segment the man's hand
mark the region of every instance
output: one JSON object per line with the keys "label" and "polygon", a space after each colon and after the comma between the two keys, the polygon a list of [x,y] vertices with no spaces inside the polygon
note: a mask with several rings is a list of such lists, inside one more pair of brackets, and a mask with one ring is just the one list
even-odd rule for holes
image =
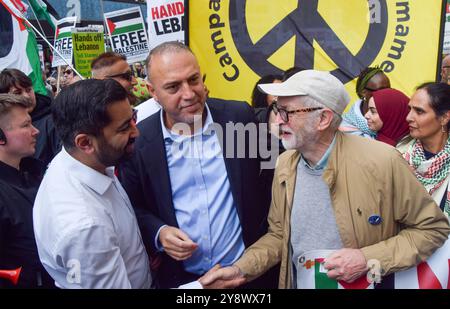
{"label": "man's hand", "polygon": [[161,229],[159,236],[159,239],[165,251],[169,256],[178,261],[185,260],[192,256],[193,252],[198,248],[198,245],[191,240],[188,235],[179,229],[174,227],[166,226]]}
{"label": "man's hand", "polygon": [[351,249],[345,248],[335,252],[328,257],[324,261],[324,268],[328,270],[327,274],[329,278],[340,280],[350,283],[354,281],[366,273],[368,269],[366,260],[361,250],[357,249]]}
{"label": "man's hand", "polygon": [[206,289],[214,289],[235,288],[243,284],[247,281],[240,269],[236,266],[232,266],[221,268],[221,266],[217,264],[198,280],[202,285]]}

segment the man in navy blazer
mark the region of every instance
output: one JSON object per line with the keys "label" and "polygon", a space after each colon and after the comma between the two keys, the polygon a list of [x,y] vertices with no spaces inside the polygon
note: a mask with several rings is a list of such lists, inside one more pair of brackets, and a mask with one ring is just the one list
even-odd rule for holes
{"label": "man in navy blazer", "polygon": [[[265,230],[269,201],[264,201],[260,198],[259,181],[260,161],[255,150],[258,138],[250,133],[242,134],[243,130],[230,130],[236,123],[241,129],[246,125],[255,123],[254,112],[247,103],[207,98],[207,93],[196,57],[188,47],[178,42],[167,42],[154,48],[147,59],[149,91],[163,109],[159,112],[139,123],[140,137],[136,140],[134,157],[119,167],[121,181],[134,206],[144,243],[152,255],[158,253],[161,257],[161,263],[155,279],[159,288],[171,288],[194,280],[217,264],[230,265],[241,256],[245,248],[252,244]],[[253,141],[253,149],[249,149]]]}

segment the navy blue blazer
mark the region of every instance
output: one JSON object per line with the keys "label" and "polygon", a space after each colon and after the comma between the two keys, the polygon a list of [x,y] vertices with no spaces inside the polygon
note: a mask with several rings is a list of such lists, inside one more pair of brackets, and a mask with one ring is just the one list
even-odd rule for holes
{"label": "navy blue blazer", "polygon": [[[157,251],[154,245],[154,239],[160,227],[166,224],[170,226],[179,227],[177,222],[173,204],[171,185],[160,119],[160,113],[156,113],[138,124],[140,135],[136,141],[133,157],[119,167],[119,177],[134,207],[146,249],[153,253]],[[248,136],[240,147],[245,147],[246,158],[224,158],[233,197],[235,202],[243,233],[243,238],[246,248],[266,232],[267,225],[266,220],[270,202],[261,198],[259,177],[260,169],[260,158],[249,158],[249,144]],[[226,141],[227,133],[224,126],[228,122],[247,124],[256,122],[253,110],[246,102],[228,101],[216,99],[208,99],[207,103],[212,115],[213,121],[222,127],[224,133],[223,137]],[[160,287],[175,287],[183,283],[182,275],[184,271],[182,263],[176,261],[167,255],[163,253],[161,265],[156,278]],[[234,150],[237,151],[238,143],[243,141],[235,138],[234,143]],[[225,155],[227,143],[221,143]]]}

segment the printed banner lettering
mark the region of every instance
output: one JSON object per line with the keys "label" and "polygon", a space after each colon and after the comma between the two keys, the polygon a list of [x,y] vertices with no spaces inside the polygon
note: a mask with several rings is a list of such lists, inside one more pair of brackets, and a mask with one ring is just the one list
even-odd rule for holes
{"label": "printed banner lettering", "polygon": [[66,61],[64,61],[55,51],[53,55],[52,67],[61,66],[68,64],[66,63],[72,64],[72,56],[73,52],[72,45],[72,28],[75,27],[77,17],[71,16],[72,17],[67,17],[60,20],[56,23],[55,40],[54,45],[55,49],[59,51]]}
{"label": "printed banner lettering", "polygon": [[150,48],[151,49],[164,42],[171,41],[179,41],[184,43],[185,20],[184,13],[184,1],[180,0],[147,0],[147,20],[149,32]]}
{"label": "printed banner lettering", "polygon": [[358,0],[335,1],[317,0],[300,1],[244,0],[236,1],[194,0],[189,2],[189,45],[198,57],[202,70],[207,76],[206,82],[211,96],[216,97],[249,101],[254,85],[265,74],[279,74],[294,66],[309,69],[329,71],[344,83],[349,93],[356,99],[355,87],[357,76],[365,67],[379,65],[391,79],[391,86],[411,95],[420,83],[435,80],[439,50],[440,19],[443,0],[416,1]]}
{"label": "printed banner lettering", "polygon": [[84,77],[91,77],[91,63],[93,59],[97,57],[105,51],[104,40],[104,31],[103,26],[90,26],[92,27],[78,28],[74,28],[72,33],[73,47],[75,63],[76,68],[80,74]]}
{"label": "printed banner lettering", "polygon": [[104,14],[105,20],[110,36],[111,45],[114,52],[127,56],[128,63],[133,63],[139,61],[145,60],[149,52],[149,48],[147,36],[141,12],[140,7],[134,7],[129,9],[125,9]]}

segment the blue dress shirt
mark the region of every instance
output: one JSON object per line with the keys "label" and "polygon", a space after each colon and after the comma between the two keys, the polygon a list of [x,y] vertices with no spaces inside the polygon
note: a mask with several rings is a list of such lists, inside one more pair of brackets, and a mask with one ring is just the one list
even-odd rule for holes
{"label": "blue dress shirt", "polygon": [[161,124],[166,152],[171,185],[174,208],[179,227],[199,246],[190,258],[184,261],[185,270],[192,273],[203,274],[219,262],[223,266],[232,265],[242,254],[245,248],[242,236],[242,230],[232,193],[221,148],[211,114],[207,105],[205,104],[207,115],[203,128],[191,136],[176,134],[165,127],[163,117],[163,112],[160,113]]}

